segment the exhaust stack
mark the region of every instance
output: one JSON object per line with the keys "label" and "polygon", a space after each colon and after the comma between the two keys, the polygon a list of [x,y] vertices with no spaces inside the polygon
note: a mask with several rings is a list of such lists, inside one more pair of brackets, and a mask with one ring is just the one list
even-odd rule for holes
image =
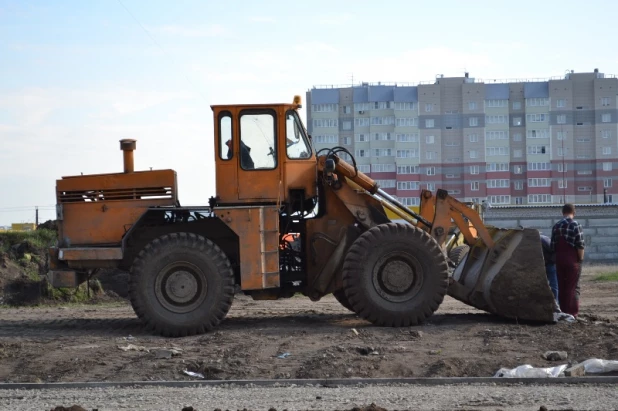
{"label": "exhaust stack", "polygon": [[120,141],[120,147],[123,152],[124,173],[130,173],[134,172],[134,157],[133,152],[136,148],[136,139],[124,139]]}

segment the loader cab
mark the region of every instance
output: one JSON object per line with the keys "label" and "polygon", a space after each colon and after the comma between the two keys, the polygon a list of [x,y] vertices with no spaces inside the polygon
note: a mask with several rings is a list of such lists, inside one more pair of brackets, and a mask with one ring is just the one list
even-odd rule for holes
{"label": "loader cab", "polygon": [[248,204],[279,204],[283,202],[296,202],[310,199],[316,196],[316,158],[304,126],[298,114],[299,104],[272,104],[270,105],[230,105],[212,106],[214,118],[216,176],[216,193],[219,205]]}

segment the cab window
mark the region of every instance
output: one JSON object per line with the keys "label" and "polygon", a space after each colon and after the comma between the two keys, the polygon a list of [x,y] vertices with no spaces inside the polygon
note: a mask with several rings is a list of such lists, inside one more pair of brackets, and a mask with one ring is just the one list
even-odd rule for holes
{"label": "cab window", "polygon": [[290,109],[286,114],[286,148],[287,156],[291,159],[305,159],[311,157],[311,149],[303,127],[296,112]]}
{"label": "cab window", "polygon": [[231,113],[227,112],[223,112],[219,114],[219,131],[218,129],[219,137],[219,157],[224,160],[228,160],[233,157],[232,140],[232,120]]}
{"label": "cab window", "polygon": [[240,116],[240,148],[239,152],[241,168],[245,170],[256,170],[260,169],[265,170],[276,168],[277,164],[276,129],[275,113],[271,110],[244,110]]}

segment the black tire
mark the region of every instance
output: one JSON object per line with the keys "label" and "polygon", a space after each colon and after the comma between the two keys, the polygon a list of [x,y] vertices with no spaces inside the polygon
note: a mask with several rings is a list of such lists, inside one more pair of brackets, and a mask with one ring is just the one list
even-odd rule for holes
{"label": "black tire", "polygon": [[470,247],[469,246],[464,244],[453,248],[450,250],[448,255],[450,260],[454,263],[455,266],[458,266],[459,264],[465,257],[468,253],[470,249]]}
{"label": "black tire", "polygon": [[234,294],[234,286],[233,273],[228,258],[217,245],[201,236],[189,233],[173,233],[156,238],[140,252],[133,263],[129,284],[129,294],[132,305],[139,318],[146,324],[147,328],[165,336],[174,337],[201,334],[214,328],[223,320],[230,308]]}
{"label": "black tire", "polygon": [[350,311],[354,312],[353,308],[352,307],[347,298],[343,289],[341,289],[334,292],[333,291],[333,295],[336,299],[342,306]]}
{"label": "black tire", "polygon": [[399,327],[419,324],[434,313],[442,302],[448,286],[448,265],[445,257],[436,241],[425,231],[410,225],[389,223],[376,226],[363,233],[351,246],[343,265],[343,287],[346,296],[355,313],[376,325]]}

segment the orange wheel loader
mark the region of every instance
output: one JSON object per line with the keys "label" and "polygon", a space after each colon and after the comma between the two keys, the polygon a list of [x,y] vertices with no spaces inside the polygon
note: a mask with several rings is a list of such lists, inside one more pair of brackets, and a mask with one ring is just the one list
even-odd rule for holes
{"label": "orange wheel loader", "polygon": [[[204,207],[184,207],[179,204],[174,170],[134,171],[133,161],[136,140],[120,140],[124,161],[123,173],[63,177],[56,182],[58,235],[58,245],[50,249],[49,282],[56,287],[75,287],[101,268],[119,268],[130,272],[129,289],[130,301],[137,315],[149,329],[166,336],[184,336],[208,332],[224,320],[237,290],[257,300],[288,298],[299,292],[315,301],[331,293],[343,306],[376,325],[398,327],[419,324],[435,313],[447,293],[463,302],[489,312],[515,319],[553,322],[553,297],[546,280],[539,233],[531,229],[499,229],[484,225],[477,212],[448,195],[446,190],[422,191],[419,213],[407,208],[356,167],[353,156],[343,146],[316,152],[298,114],[301,98],[296,96],[292,104],[217,105],[213,107],[216,175],[216,193]],[[398,216],[403,223],[393,223],[387,216],[386,209]],[[463,237],[463,245],[455,247],[454,235]],[[341,153],[349,154],[351,162],[343,161]]]}

